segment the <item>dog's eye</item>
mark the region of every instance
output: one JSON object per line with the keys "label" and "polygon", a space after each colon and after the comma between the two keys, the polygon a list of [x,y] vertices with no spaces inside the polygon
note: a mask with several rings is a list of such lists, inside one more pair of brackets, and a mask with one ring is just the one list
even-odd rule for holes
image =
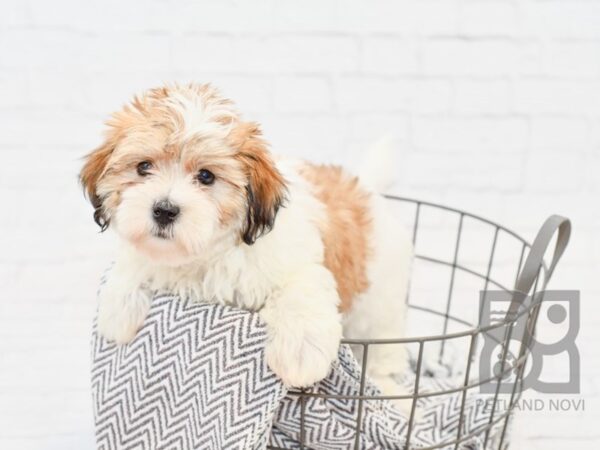
{"label": "dog's eye", "polygon": [[198,173],[197,178],[200,182],[201,183],[205,185],[210,185],[214,183],[215,179],[215,177],[213,173],[208,170],[204,169],[201,169]]}
{"label": "dog's eye", "polygon": [[137,172],[140,176],[144,176],[148,175],[149,170],[151,170],[153,166],[151,162],[147,161],[141,161],[137,166]]}

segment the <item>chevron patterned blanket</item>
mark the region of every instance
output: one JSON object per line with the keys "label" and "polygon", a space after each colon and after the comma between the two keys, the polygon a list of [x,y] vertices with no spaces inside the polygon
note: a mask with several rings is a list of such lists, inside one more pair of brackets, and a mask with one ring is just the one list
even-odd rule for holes
{"label": "chevron patterned blanket", "polygon": [[[229,307],[196,303],[167,296],[159,296],[154,299],[149,316],[134,341],[124,346],[117,346],[99,336],[94,329],[92,340],[92,391],[97,445],[98,449],[230,449],[249,450],[270,448],[299,449],[301,423],[304,423],[304,449],[350,449],[357,444],[360,449],[405,449],[408,420],[387,401],[363,401],[361,409],[360,431],[357,438],[356,424],[359,405],[356,400],[309,397],[304,400],[304,415],[297,396],[289,394],[265,363],[264,348],[267,334],[257,315]],[[462,397],[458,394],[424,399],[419,406],[424,412],[413,427],[410,448],[421,448],[452,441],[457,435]],[[337,362],[328,377],[310,390],[318,394],[358,395],[360,370],[349,348],[342,345]],[[458,447],[464,450],[483,448],[481,435],[476,432],[489,421],[489,412],[475,394],[466,398],[462,435],[475,435]],[[420,385],[436,390],[456,385],[456,381],[435,379],[423,375]],[[364,394],[378,395],[377,387],[368,383]]]}

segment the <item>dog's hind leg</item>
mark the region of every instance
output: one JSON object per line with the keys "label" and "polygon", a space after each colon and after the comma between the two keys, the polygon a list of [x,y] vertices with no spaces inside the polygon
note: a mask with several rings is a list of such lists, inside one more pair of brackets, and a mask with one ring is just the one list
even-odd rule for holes
{"label": "dog's hind leg", "polygon": [[[385,207],[385,200],[379,197],[373,199],[373,223],[372,236],[370,240],[372,253],[368,266],[369,288],[354,300],[351,310],[346,313],[344,321],[344,336],[353,339],[395,339],[404,337],[406,313],[406,300],[413,254],[412,244],[407,232]],[[374,344],[369,346],[367,365],[367,375],[375,382],[385,395],[406,395],[405,389],[393,379],[408,370],[408,352],[405,344]],[[410,408],[411,400],[397,402],[405,412]],[[362,349],[355,348],[355,355],[362,361]]]}

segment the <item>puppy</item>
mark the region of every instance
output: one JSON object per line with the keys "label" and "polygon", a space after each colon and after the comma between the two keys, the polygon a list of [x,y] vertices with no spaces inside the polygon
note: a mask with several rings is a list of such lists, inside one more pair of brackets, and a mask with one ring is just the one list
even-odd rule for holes
{"label": "puppy", "polygon": [[[81,181],[94,209],[94,219],[102,230],[112,228],[122,240],[119,253],[99,298],[98,331],[106,338],[122,345],[132,340],[144,322],[154,291],[168,291],[203,301],[227,304],[259,312],[267,328],[266,362],[287,386],[309,386],[325,377],[335,359],[342,334],[349,338],[390,338],[402,336],[406,293],[412,254],[411,242],[386,208],[383,199],[360,185],[357,179],[337,167],[273,160],[257,124],[243,121],[232,103],[209,85],[175,85],[149,90],[111,116],[104,144],[88,155],[81,173]],[[369,374],[386,392],[394,395],[391,375],[405,368],[404,348],[380,344],[369,349]]]}

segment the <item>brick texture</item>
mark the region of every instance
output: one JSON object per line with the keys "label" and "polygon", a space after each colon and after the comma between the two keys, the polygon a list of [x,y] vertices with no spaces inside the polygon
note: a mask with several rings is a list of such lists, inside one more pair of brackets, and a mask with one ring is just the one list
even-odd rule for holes
{"label": "brick texture", "polygon": [[212,81],[235,99],[248,118],[260,121],[275,153],[355,166],[366,146],[383,135],[392,135],[397,145],[395,192],[447,204],[485,215],[531,238],[546,215],[557,212],[574,219],[573,243],[556,275],[555,287],[581,289],[583,318],[580,341],[586,414],[549,412],[524,415],[516,428],[519,437],[515,448],[535,449],[596,448],[600,381],[600,357],[596,347],[600,337],[600,285],[596,282],[600,249],[600,0],[261,0],[246,2],[240,0],[174,1],[164,0],[83,2],[75,0],[5,0],[0,17],[0,193],[4,209],[0,227],[0,335],[0,448],[93,448],[88,379],[88,339],[98,279],[111,257],[114,240],[110,235],[99,235],[75,179],[82,156],[100,143],[103,119],[134,93],[165,81]]}

